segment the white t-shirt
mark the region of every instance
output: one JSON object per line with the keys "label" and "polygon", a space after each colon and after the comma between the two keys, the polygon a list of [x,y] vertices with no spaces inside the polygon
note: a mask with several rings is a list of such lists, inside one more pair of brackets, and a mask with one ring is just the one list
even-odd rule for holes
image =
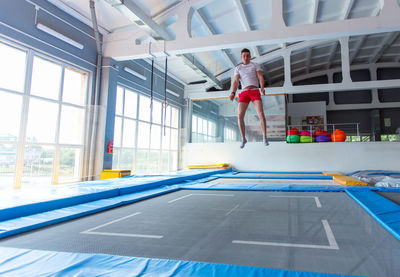
{"label": "white t-shirt", "polygon": [[254,86],[258,87],[259,83],[259,82],[256,71],[263,71],[260,66],[256,63],[251,62],[247,65],[241,64],[236,67],[235,66],[234,75],[235,77],[238,73],[241,77],[239,78],[242,88],[243,89],[249,86]]}

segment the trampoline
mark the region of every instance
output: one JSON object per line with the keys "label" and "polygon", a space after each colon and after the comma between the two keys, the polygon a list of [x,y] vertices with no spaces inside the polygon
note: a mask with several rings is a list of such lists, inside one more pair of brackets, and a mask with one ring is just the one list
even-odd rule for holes
{"label": "trampoline", "polygon": [[[358,276],[396,276],[400,270],[400,264],[396,261],[400,254],[400,240],[387,231],[377,220],[363,209],[363,203],[358,203],[351,198],[357,198],[357,194],[352,195],[344,190],[332,192],[322,191],[312,191],[313,184],[333,182],[332,180],[279,180],[283,183],[297,181],[297,185],[311,188],[310,191],[259,191],[184,189],[172,191],[136,202],[71,220],[0,239],[0,249],[33,249],[37,251],[50,251],[51,255],[69,253],[76,255],[104,255],[118,265],[125,264],[124,259],[131,259],[126,264],[142,262],[146,259],[142,274],[152,263],[156,263],[156,270],[161,270],[161,262],[179,261],[181,266],[191,265],[190,276],[221,276],[216,272],[223,272],[223,276],[255,276],[269,274],[283,274],[282,271],[265,273],[259,269],[282,270],[289,276],[301,276],[305,272],[311,276],[328,276],[332,274]],[[227,182],[232,185],[250,183],[267,184],[272,181],[275,185],[278,180],[260,179],[253,180],[213,178],[211,182]],[[233,274],[228,270],[236,267],[243,268]],[[207,266],[212,269],[206,274],[200,272]],[[226,266],[222,271],[215,270],[220,266]],[[190,263],[202,263],[197,268]],[[164,275],[186,276],[174,273]],[[366,192],[381,197],[376,192]]]}

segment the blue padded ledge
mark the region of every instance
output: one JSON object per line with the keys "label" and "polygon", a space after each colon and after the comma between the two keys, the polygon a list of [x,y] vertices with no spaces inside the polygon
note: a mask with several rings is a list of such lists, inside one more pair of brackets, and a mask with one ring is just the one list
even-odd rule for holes
{"label": "blue padded ledge", "polygon": [[240,171],[237,173],[251,173],[270,174],[323,174],[323,172],[315,171],[292,171],[288,172],[284,171]]}
{"label": "blue padded ledge", "polygon": [[[229,190],[252,191],[317,191],[330,192],[328,191],[337,192],[343,192],[348,188],[341,185],[317,185],[279,184],[267,184],[269,185],[261,184],[237,184],[215,183],[211,184],[201,183],[196,184],[192,184],[184,185],[179,186],[183,189],[194,190]],[[349,187],[355,190],[369,190],[369,188],[359,187]]]}
{"label": "blue padded ledge", "polygon": [[95,213],[112,208],[135,202],[159,195],[179,190],[179,186],[170,186],[131,194],[105,199],[69,207],[59,209],[13,219],[6,221],[0,222],[0,238],[6,237],[31,230],[58,223]]}
{"label": "blue padded ledge", "polygon": [[384,192],[396,192],[400,193],[400,187],[375,187],[373,188],[375,191]]}
{"label": "blue padded ledge", "polygon": [[247,179],[307,179],[320,180],[333,179],[333,176],[314,176],[312,175],[300,176],[286,175],[288,176],[283,175],[279,176],[270,176],[250,175],[242,175],[236,176],[238,175],[222,174],[217,174],[212,176],[222,178]]}
{"label": "blue padded ledge", "polygon": [[1,199],[0,210],[0,222],[3,221],[53,210],[113,197],[156,188],[162,186],[177,184],[186,180],[193,180],[206,177],[215,174],[227,173],[232,171],[232,169],[201,169],[199,170],[183,171],[168,175],[159,175],[155,177],[137,176],[104,180],[82,182],[74,184],[50,188],[44,191],[42,196],[39,191],[35,197],[28,195],[18,195],[9,199]]}
{"label": "blue padded ledge", "polygon": [[0,247],[0,275],[5,276],[119,276],[205,276],[210,277],[214,276],[229,277],[260,277],[265,276],[288,277],[323,277],[346,276],[344,275],[304,272],[265,268],[199,262],[159,259],[117,256],[102,254],[72,253],[38,250],[34,250]]}
{"label": "blue padded ledge", "polygon": [[118,196],[119,194],[119,188],[109,188],[102,191],[95,192],[94,191],[79,195],[74,195],[69,197],[56,199],[40,202],[26,204],[13,207],[5,208],[0,210],[0,222],[6,220],[23,216],[25,216],[61,208],[80,204],[90,202],[97,200],[102,199]]}
{"label": "blue padded ledge", "polygon": [[400,241],[400,206],[393,202],[372,191],[366,191],[346,190],[346,193],[351,197],[359,204],[374,218],[388,231]]}

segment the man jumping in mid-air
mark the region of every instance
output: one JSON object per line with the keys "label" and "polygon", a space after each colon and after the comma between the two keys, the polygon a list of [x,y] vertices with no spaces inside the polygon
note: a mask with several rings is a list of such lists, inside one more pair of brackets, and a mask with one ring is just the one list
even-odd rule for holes
{"label": "man jumping in mid-air", "polygon": [[[241,52],[241,58],[244,63],[239,65],[235,68],[234,75],[234,80],[232,86],[232,92],[229,97],[232,102],[234,98],[240,82],[242,87],[242,91],[239,95],[238,118],[242,141],[240,148],[243,148],[247,142],[245,135],[245,128],[244,117],[250,101],[252,101],[260,119],[263,136],[263,141],[266,147],[269,145],[266,132],[266,122],[260,92],[265,96],[264,80],[260,66],[256,63],[250,62],[251,58],[251,55],[249,50],[245,48]],[[258,82],[260,85],[260,91],[258,88]]]}

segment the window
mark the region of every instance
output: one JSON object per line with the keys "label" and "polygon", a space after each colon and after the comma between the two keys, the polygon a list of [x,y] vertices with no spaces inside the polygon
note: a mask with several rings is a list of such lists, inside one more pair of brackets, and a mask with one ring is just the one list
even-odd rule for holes
{"label": "window", "polygon": [[215,142],[217,137],[216,126],[217,126],[215,122],[201,117],[200,116],[192,115],[192,142]]}
{"label": "window", "polygon": [[[28,49],[24,49],[0,42],[0,77],[0,146],[0,187],[19,187],[23,185],[45,185],[64,182],[80,181],[82,172],[80,171],[84,145],[84,135],[88,73],[59,61],[54,60]],[[17,144],[23,146],[18,149]]]}
{"label": "window", "polygon": [[[151,114],[151,99],[144,95],[139,94],[122,86],[118,86],[117,91],[116,112],[115,117],[114,140],[113,169],[131,169],[133,173],[138,175],[149,174],[155,174],[163,172],[174,171],[178,169],[179,129],[179,109],[167,105],[166,111],[162,102],[154,99]],[[165,118],[165,127],[164,124],[164,116]]]}
{"label": "window", "polygon": [[229,127],[224,127],[224,140],[225,142],[229,142],[236,141],[236,137],[237,135],[235,130]]}

